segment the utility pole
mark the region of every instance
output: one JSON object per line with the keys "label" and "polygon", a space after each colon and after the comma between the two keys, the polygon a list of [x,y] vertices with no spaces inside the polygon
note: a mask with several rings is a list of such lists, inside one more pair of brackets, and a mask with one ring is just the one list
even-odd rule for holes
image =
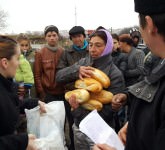
{"label": "utility pole", "polygon": [[75,26],[77,26],[77,9],[75,4]]}

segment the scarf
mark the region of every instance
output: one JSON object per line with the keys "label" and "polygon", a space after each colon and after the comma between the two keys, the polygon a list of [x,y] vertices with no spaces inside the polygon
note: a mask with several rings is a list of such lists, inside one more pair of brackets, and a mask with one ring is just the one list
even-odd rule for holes
{"label": "scarf", "polygon": [[58,48],[58,46],[53,47],[47,44],[46,43],[45,47],[54,52],[56,52]]}
{"label": "scarf", "polygon": [[102,56],[106,55],[112,52],[113,46],[113,40],[111,35],[108,31],[104,29],[100,29],[99,31],[101,31],[105,32],[105,33],[107,37],[107,41],[106,46],[102,54],[100,55]]}
{"label": "scarf", "polygon": [[73,45],[73,48],[77,51],[84,51],[87,47],[88,46],[88,42],[85,40],[84,39],[84,43],[83,47],[80,47],[82,48],[75,46],[77,45]]}

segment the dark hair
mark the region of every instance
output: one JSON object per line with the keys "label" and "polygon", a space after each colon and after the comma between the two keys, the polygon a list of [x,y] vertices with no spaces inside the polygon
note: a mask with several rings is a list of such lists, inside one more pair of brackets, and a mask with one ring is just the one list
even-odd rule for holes
{"label": "dark hair", "polygon": [[86,37],[85,30],[82,26],[76,26],[72,27],[69,31],[70,40],[72,40],[72,36],[79,34],[81,34],[85,37]]}
{"label": "dark hair", "polygon": [[99,26],[96,30],[96,31],[102,29],[106,30],[103,26]]}
{"label": "dark hair", "polygon": [[97,30],[93,32],[89,37],[90,40],[91,38],[97,36],[101,38],[105,43],[106,45],[107,41],[107,36],[105,32],[103,31],[99,31],[102,29],[106,29],[104,27],[100,26],[96,29]]}
{"label": "dark hair", "polygon": [[132,46],[133,45],[133,41],[129,34],[122,34],[121,36],[120,34],[119,41],[122,42],[126,42],[127,44]]}
{"label": "dark hair", "polygon": [[1,34],[0,39],[0,58],[7,58],[9,61],[14,54],[15,54],[15,50],[17,46],[17,42],[13,39],[9,37],[5,36],[2,36]]}
{"label": "dark hair", "polygon": [[57,27],[53,25],[49,25],[45,27],[44,32],[45,37],[48,32],[53,32],[53,31],[57,33],[59,36],[59,31]]}
{"label": "dark hair", "polygon": [[119,36],[118,35],[114,33],[113,35],[112,33],[112,38],[117,40],[118,42],[119,40]]}
{"label": "dark hair", "polygon": [[[150,16],[152,19],[154,24],[157,28],[158,29],[158,33],[161,34],[164,38],[165,40],[165,27],[164,29],[165,25],[165,13],[161,14],[149,15],[147,16]],[[146,21],[145,18],[147,15],[139,14],[139,18],[140,26],[144,29],[146,25]]]}

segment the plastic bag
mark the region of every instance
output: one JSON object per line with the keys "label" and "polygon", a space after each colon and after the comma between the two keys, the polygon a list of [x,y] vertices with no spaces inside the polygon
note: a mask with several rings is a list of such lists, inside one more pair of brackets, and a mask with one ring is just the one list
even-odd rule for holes
{"label": "plastic bag", "polygon": [[45,105],[47,113],[41,114],[40,113],[39,106],[36,107],[30,110],[26,109],[25,108],[25,112],[27,117],[27,127],[28,133],[30,133],[36,135],[37,139],[35,140],[37,148],[40,150],[67,150],[67,148],[65,146],[64,125],[65,119],[65,111],[64,102],[62,101],[54,101],[49,103]]}

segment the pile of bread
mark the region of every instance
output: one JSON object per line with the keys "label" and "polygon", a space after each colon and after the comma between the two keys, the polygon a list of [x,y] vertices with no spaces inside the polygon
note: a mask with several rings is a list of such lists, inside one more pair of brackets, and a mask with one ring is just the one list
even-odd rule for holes
{"label": "pile of bread", "polygon": [[75,81],[75,88],[77,88],[77,89],[70,91],[66,92],[65,97],[66,100],[70,100],[69,99],[73,93],[76,97],[77,102],[78,101],[81,106],[88,110],[92,110],[96,109],[99,111],[102,109],[103,105],[103,104],[107,104],[111,102],[113,96],[114,95],[110,92],[102,89],[104,88],[108,88],[110,85],[110,80],[108,76],[105,73],[98,69],[94,68],[94,69],[92,72],[93,74],[91,78],[84,78],[83,80],[79,80],[81,79]]}

